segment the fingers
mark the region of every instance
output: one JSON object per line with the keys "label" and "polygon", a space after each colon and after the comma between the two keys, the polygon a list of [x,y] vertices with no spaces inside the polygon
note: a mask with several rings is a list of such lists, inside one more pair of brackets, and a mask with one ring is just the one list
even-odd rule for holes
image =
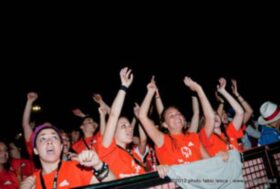
{"label": "fingers", "polygon": [[36,177],[34,176],[30,176],[28,177],[23,181],[22,181],[20,185],[20,189],[27,189],[34,188],[35,187]]}
{"label": "fingers", "polygon": [[159,165],[157,168],[158,173],[160,178],[162,178],[162,179],[166,176],[169,169],[169,166],[165,165]]}
{"label": "fingers", "polygon": [[151,79],[151,82],[155,82],[155,75],[153,75]]}
{"label": "fingers", "polygon": [[228,161],[229,157],[229,153],[228,152],[220,151],[216,154],[216,156],[220,156],[221,157],[223,161]]}

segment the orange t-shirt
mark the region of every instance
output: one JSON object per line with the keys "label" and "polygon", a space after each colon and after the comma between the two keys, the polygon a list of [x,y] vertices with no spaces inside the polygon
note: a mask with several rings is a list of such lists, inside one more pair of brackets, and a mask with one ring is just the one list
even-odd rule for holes
{"label": "orange t-shirt", "polygon": [[[57,189],[71,188],[76,187],[89,185],[92,177],[93,175],[92,170],[79,165],[78,162],[74,161],[62,161],[62,164],[58,174],[57,183]],[[51,173],[43,175],[44,182],[46,186],[47,189],[52,189],[53,187],[54,178],[56,171],[57,170],[55,170],[51,172]],[[36,189],[42,189],[42,187],[40,179],[40,171],[36,171],[34,174],[36,177]]]}
{"label": "orange t-shirt", "polygon": [[0,189],[18,189],[19,187],[19,183],[15,173],[11,171],[2,170],[1,172],[0,170]]}
{"label": "orange t-shirt", "polygon": [[[88,147],[93,150],[96,150],[97,148],[97,142],[99,137],[101,136],[100,133],[95,134],[94,136],[85,138],[86,139],[81,138],[80,140],[76,142],[72,145],[72,149],[78,154],[82,152],[83,150],[87,150],[88,148]],[[86,145],[85,143],[86,141]]]}
{"label": "orange t-shirt", "polygon": [[160,164],[167,165],[172,165],[176,164],[189,163],[198,160],[202,159],[202,156],[200,150],[200,142],[198,134],[194,133],[188,133],[186,134],[182,134],[172,135],[170,136],[166,134],[164,134],[164,141],[162,146],[160,147],[155,147],[156,154]]}
{"label": "orange t-shirt", "polygon": [[123,178],[137,175],[145,173],[145,172],[144,168],[137,164],[133,159],[129,153],[117,146],[115,141],[113,138],[113,141],[111,145],[107,148],[104,147],[101,141],[98,145],[98,154],[100,159],[105,162],[109,165],[109,169],[115,174],[116,178]]}
{"label": "orange t-shirt", "polygon": [[[216,134],[212,133],[210,137],[207,137],[205,130],[205,128],[202,128],[199,134],[201,141],[209,154],[211,155],[209,156],[215,156],[217,152],[222,151],[228,151],[229,149],[229,147],[226,142],[226,138],[224,134],[222,133],[219,138]],[[240,151],[242,150],[239,145],[237,139],[243,137],[243,132],[241,129],[237,131],[234,126],[232,122],[231,122],[226,129],[227,134],[229,138],[230,146],[232,148],[234,148]],[[221,137],[222,139],[222,140],[220,139]]]}

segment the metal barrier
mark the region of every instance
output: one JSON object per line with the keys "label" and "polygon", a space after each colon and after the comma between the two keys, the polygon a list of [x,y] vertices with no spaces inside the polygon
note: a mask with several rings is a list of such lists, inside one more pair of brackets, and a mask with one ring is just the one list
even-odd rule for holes
{"label": "metal barrier", "polygon": [[[252,149],[244,152],[242,156],[243,166],[243,175],[246,189],[267,189],[265,188],[274,189],[280,189],[280,142]],[[159,178],[158,173],[156,172],[141,175],[118,180],[91,185],[83,187],[78,187],[81,189],[102,189],[106,188],[129,189],[138,189],[142,188],[161,189],[166,189],[179,188],[168,178],[163,179]]]}
{"label": "metal barrier", "polygon": [[243,175],[245,182],[245,187],[249,189],[262,188],[279,188],[280,184],[279,176],[280,174],[280,142],[272,144],[265,146],[263,146],[249,150],[243,153]]}

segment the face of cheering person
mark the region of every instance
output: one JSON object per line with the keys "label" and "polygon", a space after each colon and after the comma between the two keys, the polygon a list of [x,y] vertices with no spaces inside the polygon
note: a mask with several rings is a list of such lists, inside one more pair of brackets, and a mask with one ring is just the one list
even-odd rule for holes
{"label": "face of cheering person", "polygon": [[133,128],[128,119],[124,117],[121,117],[118,121],[115,136],[117,144],[125,148],[126,145],[131,143],[133,139]]}
{"label": "face of cheering person", "polygon": [[34,153],[39,156],[41,162],[52,163],[59,161],[62,152],[63,146],[63,144],[59,135],[55,130],[51,128],[47,128],[40,131],[37,135],[36,141],[35,142]]}

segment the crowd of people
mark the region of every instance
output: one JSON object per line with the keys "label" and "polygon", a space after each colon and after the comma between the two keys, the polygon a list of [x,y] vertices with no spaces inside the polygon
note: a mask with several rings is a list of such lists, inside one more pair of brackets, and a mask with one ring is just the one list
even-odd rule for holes
{"label": "crowd of people", "polygon": [[[121,86],[116,95],[111,106],[107,105],[100,94],[94,94],[93,99],[99,106],[99,123],[91,116],[83,112],[78,108],[73,110],[73,115],[78,117],[81,121],[79,126],[68,133],[49,122],[45,122],[39,125],[35,125],[30,121],[33,103],[37,100],[38,96],[37,92],[29,92],[23,114],[22,123],[24,142],[24,146],[16,140],[7,141],[0,139],[0,189],[69,188],[114,180],[157,171],[160,177],[164,178],[168,172],[169,166],[189,163],[217,156],[221,157],[226,162],[228,158],[228,151],[232,149],[242,152],[258,146],[265,145],[280,141],[280,110],[278,105],[269,101],[263,103],[259,110],[260,116],[256,121],[253,116],[254,111],[247,100],[242,97],[236,80],[231,80],[231,92],[227,91],[226,87],[228,83],[225,78],[219,78],[216,93],[216,99],[219,104],[217,108],[213,107],[203,89],[201,85],[186,75],[182,83],[195,94],[191,97],[192,103],[192,118],[188,120],[178,108],[174,106],[165,107],[164,103],[154,77],[150,81],[147,85],[147,92],[140,105],[136,104],[131,109],[134,113],[134,117],[130,118],[121,114],[128,90],[134,79],[132,70],[126,67],[119,71]],[[151,116],[152,103],[156,103],[157,119]],[[230,108],[225,109],[225,102]],[[172,182],[169,187],[176,187]],[[24,148],[28,155],[24,155]]]}

